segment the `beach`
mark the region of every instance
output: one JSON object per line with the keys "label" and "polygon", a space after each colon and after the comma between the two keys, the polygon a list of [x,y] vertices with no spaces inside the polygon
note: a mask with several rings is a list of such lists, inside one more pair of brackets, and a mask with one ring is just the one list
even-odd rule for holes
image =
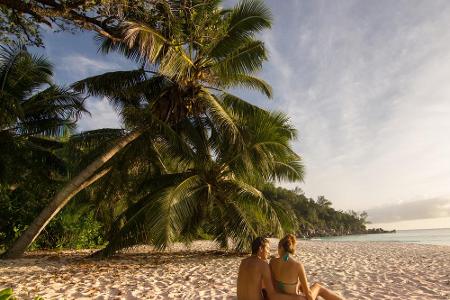
{"label": "beach", "polygon": [[[172,246],[170,250],[163,253],[152,251],[151,247],[141,246],[123,252],[107,260],[97,260],[86,258],[93,250],[49,252],[44,251],[28,252],[24,258],[16,260],[0,260],[0,289],[12,286],[18,299],[33,299],[36,295],[48,299],[235,299],[237,273],[240,260],[246,256],[219,251],[211,241],[196,241],[188,248],[179,244]],[[319,282],[349,299],[450,299],[450,246],[423,245],[391,242],[351,242],[299,241],[296,258],[303,262],[308,276],[309,283]],[[276,253],[277,240],[271,239],[272,254]]]}

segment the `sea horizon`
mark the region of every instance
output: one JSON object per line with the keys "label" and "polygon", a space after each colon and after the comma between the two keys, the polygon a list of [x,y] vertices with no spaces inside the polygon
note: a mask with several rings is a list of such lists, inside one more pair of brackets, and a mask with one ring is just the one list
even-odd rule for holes
{"label": "sea horizon", "polygon": [[393,230],[400,231],[408,231],[425,230],[437,230],[450,229],[450,227],[439,227],[437,228],[424,228],[408,229],[395,229]]}
{"label": "sea horizon", "polygon": [[450,246],[450,228],[436,228],[434,229],[419,229],[397,230],[393,232],[370,234],[360,234],[340,236],[314,238],[314,240],[331,241],[343,242],[347,241],[364,242],[389,242],[412,243],[418,244],[441,245]]}

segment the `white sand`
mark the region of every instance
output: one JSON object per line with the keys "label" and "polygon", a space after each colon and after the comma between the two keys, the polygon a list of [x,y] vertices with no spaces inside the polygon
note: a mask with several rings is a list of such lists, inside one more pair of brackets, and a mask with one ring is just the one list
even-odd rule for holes
{"label": "white sand", "polygon": [[[172,253],[151,253],[148,247],[141,247],[107,260],[97,261],[84,258],[90,251],[67,251],[56,254],[47,252],[34,252],[19,260],[0,261],[0,288],[12,287],[20,299],[31,299],[38,294],[46,299],[234,299],[236,294],[236,285],[237,271],[241,257],[214,251],[215,247],[209,242],[194,242],[189,253],[180,245],[175,246]],[[300,241],[297,257],[304,263],[310,282],[320,281],[349,299],[450,299],[450,247],[394,243],[377,243]],[[276,241],[272,241],[274,253]],[[193,252],[194,248],[204,252]]]}

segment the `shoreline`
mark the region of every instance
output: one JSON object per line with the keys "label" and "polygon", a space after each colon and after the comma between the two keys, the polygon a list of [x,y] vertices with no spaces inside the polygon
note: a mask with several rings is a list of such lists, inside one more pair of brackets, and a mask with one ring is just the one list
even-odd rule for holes
{"label": "shoreline", "polygon": [[399,230],[394,233],[372,234],[359,234],[336,236],[328,236],[314,237],[313,240],[325,241],[342,242],[394,242],[412,244],[446,246],[450,246],[450,229],[443,228],[441,229],[403,230]]}
{"label": "shoreline", "polygon": [[306,239],[310,239],[324,237],[341,237],[359,235],[374,234],[374,235],[390,233],[396,233],[397,231],[396,229],[392,230],[385,230],[382,228],[372,228],[368,229],[362,230],[350,232],[352,231],[337,231],[333,229],[318,229],[302,230],[296,233],[296,238]]}
{"label": "shoreline", "polygon": [[300,238],[296,239],[299,241],[308,241],[321,243],[322,242],[345,243],[371,243],[378,244],[376,243],[391,244],[389,243],[396,244],[417,245],[440,246],[445,247],[449,247],[450,249],[450,243],[434,243],[424,242],[412,241],[390,240],[391,241],[379,240],[376,241],[372,240],[337,240],[333,238],[339,238],[339,236],[333,237],[335,236],[332,237],[320,237],[304,239]]}
{"label": "shoreline", "polygon": [[[98,260],[85,258],[94,250],[85,250],[75,251],[63,250],[59,252],[47,251],[28,252],[24,258],[16,260],[0,260],[0,289],[12,287],[18,299],[31,299],[36,296],[41,296],[47,299],[220,299],[235,299],[237,271],[240,261],[245,255],[220,251],[211,241],[196,241],[188,248],[177,243],[167,252],[153,252],[150,246],[139,246],[123,252],[107,260]],[[450,299],[450,246],[444,246],[383,242],[340,242],[299,240],[296,258],[303,262],[308,276],[309,284],[318,281],[349,299]],[[277,239],[271,239],[271,253],[275,254]]]}

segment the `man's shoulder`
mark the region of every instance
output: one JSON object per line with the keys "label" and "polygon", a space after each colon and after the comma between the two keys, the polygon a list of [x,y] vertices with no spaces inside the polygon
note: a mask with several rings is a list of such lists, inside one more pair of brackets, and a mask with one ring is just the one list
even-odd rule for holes
{"label": "man's shoulder", "polygon": [[251,261],[251,258],[253,257],[249,256],[251,257],[247,257],[241,260],[241,265],[246,264],[250,261]]}
{"label": "man's shoulder", "polygon": [[246,265],[251,265],[264,267],[267,266],[268,268],[268,263],[265,261],[256,257],[252,256],[245,258],[241,261],[241,265],[245,264]]}
{"label": "man's shoulder", "polygon": [[253,259],[253,256],[249,256],[244,258],[240,261],[242,262],[245,262]]}
{"label": "man's shoulder", "polygon": [[272,257],[270,260],[270,264],[274,264],[278,263],[280,259],[277,257]]}

